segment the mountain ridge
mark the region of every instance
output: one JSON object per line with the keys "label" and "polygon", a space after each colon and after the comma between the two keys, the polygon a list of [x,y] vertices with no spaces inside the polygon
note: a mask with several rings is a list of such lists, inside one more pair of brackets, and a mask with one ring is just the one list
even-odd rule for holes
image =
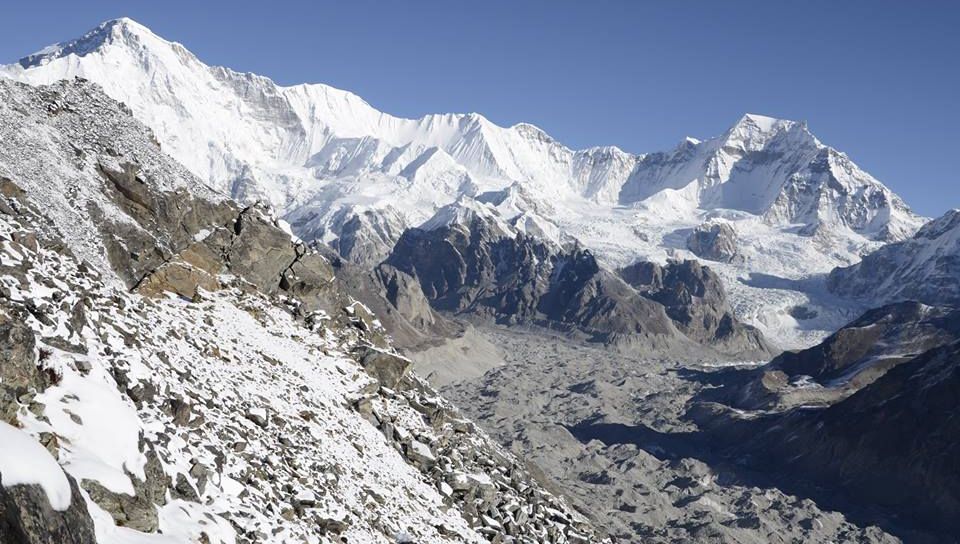
{"label": "mountain ridge", "polygon": [[[50,46],[2,70],[9,76],[39,81],[96,71],[81,59],[99,53],[110,57],[109,51],[125,46],[141,48],[160,60],[167,79],[177,62],[204,71],[224,85],[234,87],[239,96],[259,92],[267,98],[266,107],[281,107],[275,101],[286,102],[287,110],[300,120],[288,119],[299,142],[284,136],[275,146],[293,165],[306,163],[334,139],[374,137],[397,149],[413,145],[420,148],[416,156],[432,147],[442,148],[474,176],[490,176],[530,182],[561,175],[572,180],[587,178],[578,195],[613,203],[631,203],[651,195],[656,186],[649,186],[632,195],[627,189],[636,174],[633,169],[658,154],[630,154],[615,146],[597,146],[576,150],[563,145],[540,128],[523,121],[506,128],[496,125],[477,113],[455,114],[431,114],[415,119],[400,118],[379,111],[355,94],[319,83],[282,86],[263,76],[238,72],[222,67],[208,67],[179,43],[166,41],[132,19],[122,18],[105,22],[79,39]],[[818,150],[822,145],[809,131],[804,123],[746,113],[738,122],[721,136],[700,142],[687,139],[683,145],[716,147],[744,152],[760,151],[770,139],[784,131],[798,130]],[[613,158],[623,163],[617,172],[604,171],[602,183],[592,179],[597,155]],[[34,69],[43,69],[59,61],[67,64],[56,74],[33,76]],[[134,94],[101,81],[108,93],[122,100]],[[557,196],[578,192],[577,183],[568,183]],[[200,177],[214,179],[224,174],[200,168]],[[273,198],[270,203],[285,212],[287,202]],[[721,156],[713,167],[722,171],[728,167]],[[143,113],[143,105],[133,104],[134,110]],[[740,205],[739,209],[754,212],[759,210]],[[549,187],[539,187],[550,195]]]}

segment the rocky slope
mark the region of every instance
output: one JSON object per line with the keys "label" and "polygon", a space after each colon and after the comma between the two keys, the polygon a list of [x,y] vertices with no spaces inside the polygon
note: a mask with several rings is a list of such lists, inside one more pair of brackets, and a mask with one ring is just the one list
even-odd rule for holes
{"label": "rocky slope", "polygon": [[[810,345],[849,319],[849,307],[819,295],[820,285],[802,280],[854,262],[880,242],[910,237],[922,221],[894,194],[841,153],[819,142],[802,123],[747,114],[721,136],[703,141],[688,139],[671,152],[636,155],[609,146],[572,151],[529,123],[500,128],[479,114],[442,114],[404,120],[379,111],[351,93],[322,85],[280,86],[263,77],[205,65],[180,44],[168,42],[128,18],[106,22],[79,39],[57,44],[0,69],[0,75],[38,84],[81,75],[101,84],[109,95],[129,105],[135,115],[153,129],[167,151],[219,191],[248,203],[259,199],[273,206],[303,240],[327,243],[347,259],[370,270],[385,258],[404,230],[420,226],[443,207],[460,199],[520,191],[529,205],[552,212],[526,215],[533,236],[574,236],[608,268],[622,267],[639,259],[659,262],[687,256],[689,230],[707,221],[724,218],[736,234],[741,258],[718,265],[716,272],[726,281],[736,314],[784,346]],[[736,278],[757,274],[785,279],[774,287],[762,282],[741,283]],[[800,322],[790,312],[799,304],[813,308],[819,317]],[[530,209],[505,217],[512,221]]]}
{"label": "rocky slope", "polygon": [[911,238],[884,246],[864,257],[861,262],[848,267],[833,269],[828,279],[828,286],[833,293],[867,300],[873,303],[885,303],[903,300],[914,300],[933,305],[960,305],[960,210],[952,210],[925,225]]}
{"label": "rocky slope", "polygon": [[894,367],[932,349],[952,342],[960,338],[960,313],[944,307],[932,307],[913,302],[903,302],[869,311],[832,335],[819,345],[797,352],[784,353],[762,368],[754,385],[741,396],[742,407],[777,406],[781,408],[795,406],[827,405],[843,399],[867,386]]}
{"label": "rocky slope", "polygon": [[74,542],[292,542],[484,542],[589,542],[599,540],[588,521],[542,487],[517,460],[505,453],[409,370],[409,361],[392,353],[386,333],[375,317],[340,288],[331,262],[292,236],[261,206],[241,207],[209,188],[160,151],[150,132],[93,84],[78,80],[37,88],[0,80],[0,311],[2,431],[5,444],[23,444],[23,448],[0,457],[3,517],[0,540],[14,542],[60,542],[66,523]]}
{"label": "rocky slope", "polygon": [[730,458],[742,458],[746,467],[769,474],[783,489],[802,489],[823,505],[836,505],[850,510],[857,519],[875,521],[908,541],[925,542],[952,541],[957,533],[960,498],[957,494],[959,469],[953,438],[960,404],[955,393],[960,370],[960,311],[907,302],[873,309],[810,350],[782,355],[760,369],[729,373],[714,382],[723,386],[703,392],[688,413],[703,429],[698,447],[710,447]]}

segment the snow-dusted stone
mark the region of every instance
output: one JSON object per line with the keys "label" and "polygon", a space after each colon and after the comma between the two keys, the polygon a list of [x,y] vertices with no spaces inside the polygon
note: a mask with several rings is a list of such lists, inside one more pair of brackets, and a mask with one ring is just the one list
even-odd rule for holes
{"label": "snow-dusted stone", "polygon": [[317,505],[318,499],[316,495],[313,491],[304,489],[298,492],[294,498],[295,503],[301,507],[308,508],[313,507]]}
{"label": "snow-dusted stone", "polygon": [[0,459],[0,477],[3,487],[7,488],[18,485],[36,485],[40,487],[54,510],[63,511],[70,507],[71,501],[71,489],[67,477],[47,450],[34,439],[22,431],[4,422],[0,422]]}
{"label": "snow-dusted stone", "polygon": [[217,278],[204,271],[184,262],[168,262],[153,272],[138,285],[137,291],[147,296],[158,296],[165,292],[174,293],[191,300],[197,296],[199,289],[214,291],[221,287]]}
{"label": "snow-dusted stone", "polygon": [[246,411],[245,416],[246,418],[261,428],[267,427],[269,420],[269,415],[267,410],[262,407],[251,407]]}
{"label": "snow-dusted stone", "polygon": [[470,493],[473,492],[482,497],[489,498],[496,494],[496,487],[492,480],[486,475],[456,471],[447,475],[447,481],[454,491]]}
{"label": "snow-dusted stone", "polygon": [[365,370],[383,386],[394,389],[407,373],[412,365],[410,359],[373,347],[365,347],[358,350],[356,357]]}
{"label": "snow-dusted stone", "polygon": [[0,511],[0,542],[15,544],[95,544],[94,527],[85,502],[74,480],[63,471],[47,450],[24,432],[0,421]]}
{"label": "snow-dusted stone", "polygon": [[17,398],[21,395],[30,391],[38,391],[43,388],[44,382],[34,357],[35,335],[23,321],[0,312],[0,420],[14,423],[18,406]]}
{"label": "snow-dusted stone", "polygon": [[406,449],[407,457],[416,465],[423,469],[430,469],[436,462],[436,458],[428,445],[414,439],[407,444]]}
{"label": "snow-dusted stone", "polygon": [[954,209],[924,225],[912,238],[883,246],[863,258],[861,262],[848,267],[840,267],[833,270],[828,277],[828,286],[831,291],[840,295],[856,297],[877,304],[908,300],[915,300],[931,305],[960,305],[960,209]]}

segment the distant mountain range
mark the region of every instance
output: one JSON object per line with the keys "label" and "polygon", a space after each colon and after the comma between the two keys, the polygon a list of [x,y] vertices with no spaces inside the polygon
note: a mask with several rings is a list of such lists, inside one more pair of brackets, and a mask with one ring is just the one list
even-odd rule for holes
{"label": "distant mountain range", "polygon": [[[853,262],[880,243],[908,239],[924,222],[896,195],[842,153],[819,142],[803,123],[747,114],[723,135],[703,141],[688,138],[670,152],[634,155],[611,146],[571,150],[531,124],[500,127],[478,114],[438,114],[408,120],[382,113],[352,93],[316,83],[283,87],[264,77],[206,65],[182,45],[164,40],[130,18],[106,22],[77,40],[54,45],[0,69],[0,74],[36,85],[76,76],[95,81],[152,129],[165,150],[216,190],[244,202],[261,201],[272,206],[300,238],[331,244],[345,258],[369,268],[384,260],[405,229],[439,224],[443,207],[468,198],[495,208],[503,221],[526,233],[552,240],[577,239],[607,267],[621,267],[640,259],[663,262],[670,257],[690,257],[684,234],[704,221],[728,222],[740,237],[742,260],[716,265],[728,286],[741,316],[784,345],[810,343],[850,317],[845,309],[820,308],[804,289],[775,293],[735,279],[753,273],[795,280]],[[790,316],[797,303],[812,307],[820,319],[801,324]]]}

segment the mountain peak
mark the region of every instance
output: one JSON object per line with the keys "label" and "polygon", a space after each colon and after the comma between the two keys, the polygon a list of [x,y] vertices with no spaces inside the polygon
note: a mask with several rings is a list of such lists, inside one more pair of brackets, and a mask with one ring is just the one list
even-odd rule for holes
{"label": "mountain peak", "polygon": [[751,124],[765,131],[770,131],[775,125],[786,121],[778,118],[755,114],[747,113],[738,121],[737,125],[747,124]]}
{"label": "mountain peak", "polygon": [[819,143],[807,127],[806,122],[801,122],[748,113],[740,118],[725,134],[721,139],[724,146],[749,150],[757,150],[762,148],[776,137],[788,133],[792,134],[804,141],[819,145]]}
{"label": "mountain peak", "polygon": [[37,52],[19,59],[20,66],[25,69],[43,65],[54,59],[74,55],[82,57],[100,49],[106,45],[117,41],[132,42],[143,42],[143,38],[164,41],[145,26],[127,17],[123,17],[105,21],[79,38],[64,42],[57,43],[46,47]]}
{"label": "mountain peak", "polygon": [[805,124],[790,120],[761,115],[755,114],[745,113],[730,130],[730,132],[740,132],[745,131],[768,134],[773,133],[799,125],[805,126]]}

